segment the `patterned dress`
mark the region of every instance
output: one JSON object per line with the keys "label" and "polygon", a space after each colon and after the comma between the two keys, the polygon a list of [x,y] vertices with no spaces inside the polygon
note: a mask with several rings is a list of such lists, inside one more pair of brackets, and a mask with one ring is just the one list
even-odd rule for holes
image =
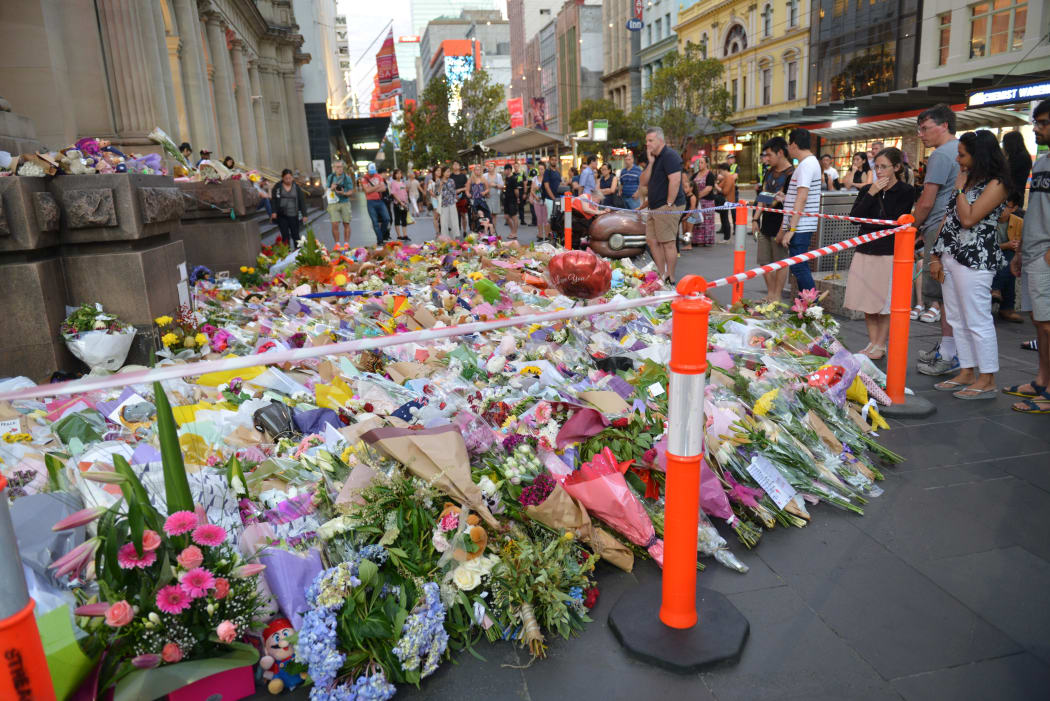
{"label": "patterned dress", "polygon": [[[716,218],[714,210],[701,213],[702,220],[693,229],[693,245],[709,246],[715,244],[715,222]],[[713,172],[709,171],[703,180],[699,176],[695,179],[696,191],[699,192],[706,187],[714,185],[715,180]],[[709,209],[715,206],[714,199],[699,199],[699,209]],[[705,196],[710,198],[714,190]]]}
{"label": "patterned dress", "polygon": [[[1006,202],[1001,203],[978,223],[968,228],[962,226],[957,213],[957,195],[949,200],[943,227],[933,249],[933,253],[938,255],[949,254],[962,265],[975,270],[990,270],[995,271],[1005,265],[1005,258],[997,242],[997,224]],[[988,185],[987,181],[969,188],[964,194],[971,207]]]}

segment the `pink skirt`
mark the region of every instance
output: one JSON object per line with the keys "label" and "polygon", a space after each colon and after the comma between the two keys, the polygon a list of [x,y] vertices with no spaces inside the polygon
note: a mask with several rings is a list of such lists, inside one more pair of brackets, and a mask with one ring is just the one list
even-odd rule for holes
{"label": "pink skirt", "polygon": [[854,252],[849,271],[843,304],[847,308],[869,314],[889,314],[893,259],[893,255],[871,255],[858,252]]}

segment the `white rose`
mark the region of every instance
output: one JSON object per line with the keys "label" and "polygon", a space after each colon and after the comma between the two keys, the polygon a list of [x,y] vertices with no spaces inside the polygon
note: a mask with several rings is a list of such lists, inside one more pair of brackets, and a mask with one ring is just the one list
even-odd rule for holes
{"label": "white rose", "polygon": [[448,551],[452,547],[441,530],[435,530],[432,539],[432,544],[437,552],[443,553]]}
{"label": "white rose", "polygon": [[498,489],[494,482],[486,475],[479,480],[478,485],[483,494],[491,497],[497,493]]}
{"label": "white rose", "polygon": [[810,318],[814,319],[818,319],[822,317],[823,313],[823,308],[819,305],[813,305],[806,309],[805,315]]}
{"label": "white rose", "polygon": [[500,372],[506,366],[506,358],[501,355],[494,355],[487,361],[486,368],[487,372],[492,373]]}
{"label": "white rose", "polygon": [[317,530],[317,535],[323,540],[329,540],[335,536],[345,531],[347,527],[345,519],[341,516],[330,520],[320,526]]}
{"label": "white rose", "polygon": [[460,590],[469,591],[477,587],[481,582],[481,574],[472,567],[461,565],[453,572],[453,581]]}

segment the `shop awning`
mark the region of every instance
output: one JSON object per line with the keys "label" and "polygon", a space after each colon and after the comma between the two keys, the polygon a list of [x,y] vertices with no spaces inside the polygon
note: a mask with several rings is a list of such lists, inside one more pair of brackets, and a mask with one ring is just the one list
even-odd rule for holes
{"label": "shop awning", "polygon": [[[832,127],[813,129],[812,133],[827,139],[838,141],[870,139],[878,137],[891,137],[914,131],[916,127],[916,119],[911,117],[863,123],[850,126]],[[1020,114],[1003,108],[987,107],[956,112],[957,128],[958,133],[984,127],[990,128],[1001,127],[1010,127],[1024,124],[1027,120]]]}
{"label": "shop awning", "polygon": [[390,116],[346,119],[328,119],[330,135],[340,147],[353,153],[354,157],[372,161],[379,149],[355,149],[354,144],[375,143],[382,142],[391,121]]}
{"label": "shop awning", "polygon": [[504,154],[512,154],[536,150],[540,148],[566,146],[566,141],[564,135],[526,127],[516,127],[503,132],[482,141],[481,144],[485,149]]}

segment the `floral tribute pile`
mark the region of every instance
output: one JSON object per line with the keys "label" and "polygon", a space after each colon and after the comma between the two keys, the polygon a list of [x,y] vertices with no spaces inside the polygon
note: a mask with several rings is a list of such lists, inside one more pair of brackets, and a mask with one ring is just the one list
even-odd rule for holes
{"label": "floral tribute pile", "polygon": [[[19,426],[0,446],[3,472],[19,482],[12,509],[31,500],[61,499],[65,517],[48,522],[67,536],[51,550],[53,580],[39,582],[52,608],[68,603],[86,636],[80,645],[91,660],[83,681],[127,699],[156,681],[150,674],[177,664],[186,683],[202,677],[201,663],[221,659],[244,667],[266,654],[256,673],[274,691],[308,682],[314,699],[387,699],[400,684],[420,684],[451,656],[500,640],[511,640],[542,658],[553,638],[576,635],[589,621],[603,567],[633,568],[638,557],[662,563],[670,304],[552,324],[524,324],[507,330],[175,380],[8,406]],[[875,441],[884,378],[863,356],[851,354],[835,339],[836,325],[810,294],[791,305],[746,303],[711,313],[705,417],[706,454],[703,466],[698,553],[743,574],[747,569],[732,549],[755,547],[766,529],[805,527],[820,505],[861,514],[886,466],[901,459]],[[310,235],[299,250],[269,249],[236,276],[195,269],[193,306],[156,320],[159,365],[272,352],[567,307],[577,303],[547,288],[541,271],[555,250],[477,239],[331,254]],[[605,300],[653,294],[661,285],[654,273],[617,260]],[[7,390],[27,383],[16,377],[0,383]]]}

